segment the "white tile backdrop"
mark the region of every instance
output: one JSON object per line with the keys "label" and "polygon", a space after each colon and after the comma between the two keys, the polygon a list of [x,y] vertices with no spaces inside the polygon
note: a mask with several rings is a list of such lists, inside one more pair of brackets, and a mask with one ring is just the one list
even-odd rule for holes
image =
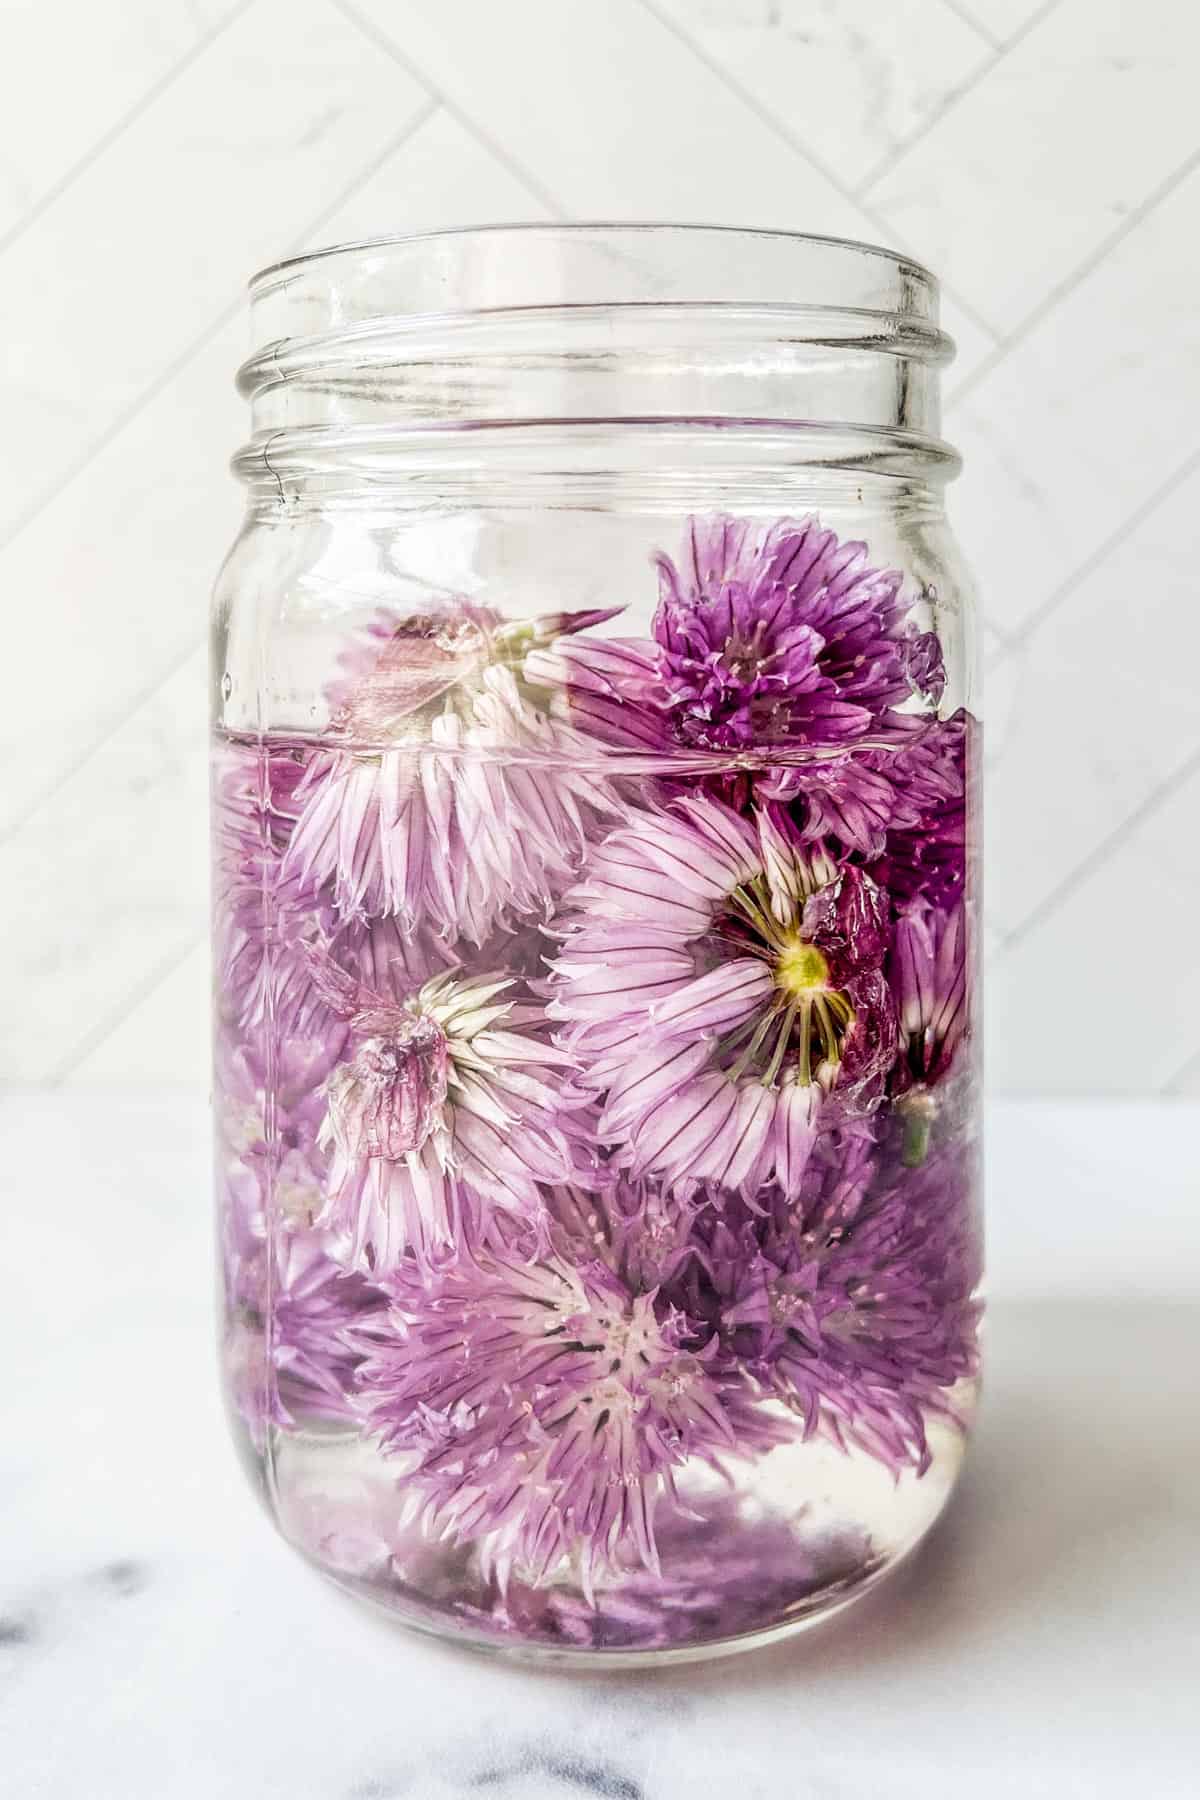
{"label": "white tile backdrop", "polygon": [[943,273],[960,357],[950,381],[949,429],[969,461],[951,505],[985,593],[992,699],[989,821],[990,1075],[1002,1092],[1200,1093],[1200,717],[1197,565],[1200,373],[1200,126],[1194,101],[1200,9],[1181,0],[241,0],[0,0],[0,550],[4,669],[0,724],[0,1081],[203,1083],[206,1072],[204,631],[208,584],[234,529],[238,499],[224,464],[244,425],[230,381],[243,347],[242,282],[252,268],[303,245],[375,233],[514,218],[677,217],[853,234],[906,245]]}

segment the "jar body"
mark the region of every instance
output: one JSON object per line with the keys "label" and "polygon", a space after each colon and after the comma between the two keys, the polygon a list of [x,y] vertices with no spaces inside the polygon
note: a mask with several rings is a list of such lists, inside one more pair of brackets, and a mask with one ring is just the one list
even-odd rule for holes
{"label": "jar body", "polygon": [[830,1612],[902,1557],[937,1517],[959,1468],[977,1386],[979,1252],[973,783],[977,744],[966,592],[937,501],[926,491],[790,451],[773,463],[750,427],[563,422],[520,437],[485,432],[467,471],[444,446],[379,484],[299,481],[257,498],[218,587],[214,674],[217,1181],[224,1291],[223,1360],[234,1431],[280,1529],[326,1573],[418,1626],[540,1657],[678,1658],[765,1640]]}

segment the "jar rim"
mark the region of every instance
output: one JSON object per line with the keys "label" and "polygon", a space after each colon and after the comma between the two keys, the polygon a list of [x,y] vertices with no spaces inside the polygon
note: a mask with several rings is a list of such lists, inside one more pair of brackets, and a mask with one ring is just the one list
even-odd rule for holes
{"label": "jar rim", "polygon": [[873,462],[877,431],[894,431],[907,448],[926,444],[941,457],[938,370],[954,351],[939,325],[939,285],[929,270],[900,252],[837,237],[729,226],[538,222],[381,237],[309,252],[264,269],[251,283],[251,350],[238,382],[252,406],[253,448],[314,431],[328,456],[356,429],[557,425],[672,420],[743,430],[765,421],[861,428],[861,457]]}
{"label": "jar rim", "polygon": [[[268,263],[249,278],[248,291],[252,303],[311,270],[316,273],[344,261],[391,252],[436,253],[440,245],[452,251],[477,246],[560,241],[564,247],[589,241],[619,250],[623,239],[631,249],[657,238],[665,245],[688,244],[698,248],[709,240],[727,270],[730,240],[740,240],[746,247],[755,246],[777,257],[791,250],[800,258],[823,254],[837,259],[841,272],[848,277],[866,262],[886,262],[897,278],[927,290],[927,305],[936,308],[940,282],[928,266],[906,251],[868,241],[834,235],[771,228],[672,220],[516,221],[462,226],[412,233],[383,234],[319,247]],[[718,301],[726,295],[681,290],[665,298]],[[636,303],[635,297],[610,299],[598,294],[590,304],[615,305]],[[836,304],[833,294],[819,297]],[[549,295],[543,304],[555,304]]]}

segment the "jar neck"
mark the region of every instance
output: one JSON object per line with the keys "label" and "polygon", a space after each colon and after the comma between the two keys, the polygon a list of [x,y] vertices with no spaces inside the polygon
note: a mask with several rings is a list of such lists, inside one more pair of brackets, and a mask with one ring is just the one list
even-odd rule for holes
{"label": "jar neck", "polygon": [[871,512],[916,521],[942,518],[944,484],[959,469],[953,451],[914,434],[811,423],[618,419],[476,423],[456,428],[357,427],[275,432],[246,447],[234,462],[257,517],[270,520],[308,512],[365,514],[427,511],[432,505],[491,510],[556,510],[703,512],[711,508],[715,491],[730,510]]}
{"label": "jar neck", "polygon": [[235,467],[251,484],[405,484],[421,469],[466,469],[487,454],[528,472],[605,456],[632,477],[647,455],[711,456],[744,470],[767,455],[816,476],[836,469],[935,488],[957,470],[957,459],[940,438],[940,372],[953,347],[937,323],[937,286],[926,272],[890,252],[780,234],[660,227],[580,227],[470,232],[356,247],[300,260],[260,276],[252,288],[257,349],[241,370],[240,387],[252,406],[252,438]]}

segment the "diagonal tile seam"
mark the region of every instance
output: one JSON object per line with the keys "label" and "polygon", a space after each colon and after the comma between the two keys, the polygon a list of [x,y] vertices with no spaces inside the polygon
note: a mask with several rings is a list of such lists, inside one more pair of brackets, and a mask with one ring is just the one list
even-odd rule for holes
{"label": "diagonal tile seam", "polygon": [[[244,307],[244,297],[239,295],[136,401],[58,484],[18,525],[0,545],[1,551],[33,517],[56,499],[112,440],[121,432]],[[143,706],[164,683],[181,668],[204,640],[199,631],[183,651],[123,705],[121,713],[68,767],[21,812],[0,829],[0,847],[17,832],[120,731],[129,713]],[[398,133],[394,134],[382,148],[292,240],[289,249],[298,250],[371,176],[441,109],[432,95]]]}
{"label": "diagonal tile seam", "polygon": [[63,175],[38,197],[15,224],[0,239],[0,256],[16,242],[46,210],[61,197],[98,157],[108,149],[205,53],[218,38],[253,7],[257,0],[240,0],[220,18],[165,72],[142,95]]}
{"label": "diagonal tile seam", "polygon": [[[149,383],[51,487],[35,499],[13,521],[0,540],[0,552],[7,548],[33,520],[57,499],[97,456],[130,424],[237,313],[246,302],[242,291],[189,343],[153,381]],[[428,94],[425,102],[400,132],[394,135],[368,165],[354,177],[288,247],[302,247],[303,241],[340,207],[399,146],[438,110],[438,101]]]}
{"label": "diagonal tile seam", "polygon": [[[948,286],[942,286],[966,315],[998,343],[984,363],[990,369],[999,365],[1038,317],[1044,316],[1063,299],[1076,279],[1081,279],[1107,255],[1109,249],[1182,183],[1200,159],[1199,150],[1172,174],[1079,270],[1033,311],[1023,326],[1006,338]],[[762,107],[753,95],[669,18],[663,16],[654,0],[640,0],[640,4],[746,103],[758,118],[802,156],[886,235],[891,234],[889,222],[843,184],[812,153],[805,144]],[[1020,633],[1013,633],[987,618],[1001,644],[1009,648],[1023,642],[1029,631],[1097,565],[1124,533],[1163,500],[1190,471],[1190,463],[1170,476],[1154,495],[1073,572],[1059,586]],[[1048,0],[1003,47],[1002,55],[1017,45],[1053,11],[1061,0]],[[970,379],[948,397],[950,404],[970,387]],[[997,64],[999,57],[989,60],[979,79]]]}
{"label": "diagonal tile seam", "polygon": [[992,50],[999,51],[1004,47],[1005,41],[997,36],[978,19],[962,4],[962,0],[943,0],[944,6],[980,37]]}
{"label": "diagonal tile seam", "polygon": [[377,49],[393,61],[434,98],[442,109],[500,163],[555,219],[564,220],[568,215],[567,210],[534,173],[518,161],[503,143],[486,130],[432,79],[422,67],[402,51],[394,40],[360,12],[351,0],[330,0],[330,4]]}
{"label": "diagonal tile seam", "polygon": [[959,385],[949,389],[946,406],[952,407],[965,398],[1040,324],[1134,231],[1154,213],[1200,166],[1200,148],[1199,144],[1197,149],[1124,217],[1118,226],[1093,248],[1087,257],[1048,291],[1033,309],[1008,333],[1001,335],[997,344]]}
{"label": "diagonal tile seam", "polygon": [[1007,953],[1047,922],[1082,884],[1104,863],[1131,830],[1138,828],[1156,813],[1200,772],[1200,747],[1191,753],[1176,769],[1139,801],[1135,812],[1124,817],[1051,891],[1019,924],[1001,935],[1001,949]]}
{"label": "diagonal tile seam", "polygon": [[[1044,0],[1043,5],[1026,20],[1009,39],[995,45],[994,52],[961,84],[945,96],[943,100],[921,123],[910,136],[868,173],[855,191],[855,197],[861,202],[871,189],[939,125],[948,114],[978,88],[1000,62],[1006,58],[1057,9],[1061,0]],[[986,39],[987,35],[973,19],[967,21]]]}
{"label": "diagonal tile seam", "polygon": [[[331,0],[368,38],[394,57],[429,95],[429,104],[336,197],[296,240],[298,246],[341,206],[401,145],[440,109],[453,117],[556,217],[566,217],[565,208],[453,103],[447,103],[422,74],[359,20],[354,9],[338,0]],[[204,940],[203,932],[189,942],[185,950],[164,961],[124,1002],[74,1046],[50,1078],[51,1085],[60,1085],[82,1061],[119,1028],[131,1011],[149,997]],[[237,312],[244,303],[241,295],[172,366],[56,489],[43,504],[47,504],[75,478],[104,444],[119,432]],[[118,732],[129,708],[18,821],[0,836],[0,844],[38,810]],[[170,675],[183,666],[204,640],[199,633],[167,671],[143,692],[137,704],[144,704]]]}
{"label": "diagonal tile seam", "polygon": [[999,628],[989,616],[987,622],[1006,649],[1014,650],[1026,648],[1044,624],[1064,601],[1087,580],[1115,549],[1154,514],[1166,501],[1200,469],[1200,448],[1190,452],[1184,459],[1151,494],[1120,520],[1117,526],[1058,585],[1041,605],[1016,630]]}
{"label": "diagonal tile seam", "polygon": [[[759,101],[757,97],[734,76],[670,16],[663,13],[654,0],[637,0],[639,4],[698,61],[712,73],[775,136],[819,174],[840,197],[859,211],[881,235],[883,243],[894,237],[890,222],[836,175],[834,170],[817,157],[806,143]],[[941,289],[986,337],[997,343],[1002,334],[959,292],[941,281]]]}
{"label": "diagonal tile seam", "polygon": [[123,1000],[120,1006],[91,1027],[38,1085],[53,1088],[61,1086],[87,1057],[115,1032],[129,1015],[167,980],[206,940],[206,931],[189,937],[185,945],[161,960]]}
{"label": "diagonal tile seam", "polygon": [[1180,1099],[1185,1097],[1180,1086],[1195,1072],[1200,1073],[1200,1051],[1190,1055],[1184,1063],[1180,1065],[1158,1091],[1166,1097]]}
{"label": "diagonal tile seam", "polygon": [[[508,168],[549,211],[560,217],[565,216],[565,210],[557,199],[541,186],[528,170],[524,169],[507,151],[486,133],[466,114],[431,83],[422,71],[400,52],[398,48],[360,16],[355,8],[345,0],[330,0],[332,4],[357,26],[360,31],[390,56],[419,82],[431,96],[431,104],[421,115],[400,137],[399,142],[412,131],[417,130],[440,105],[480,142],[491,153]],[[718,76],[729,87],[778,135],[782,137],[832,184],[836,190],[853,202],[857,198],[833,177],[831,173],[823,168],[801,142],[792,140],[790,133],[785,132],[771,116],[763,113],[754,99],[743,91],[738,84],[730,79],[727,72],[716,65],[709,63],[709,59],[681,32],[675,29],[669,21],[663,20],[655,7],[647,0],[642,0],[642,4],[669,30],[676,36],[702,61],[709,65]],[[123,417],[105,439],[93,447],[88,456],[76,469],[72,470],[64,482],[55,490],[56,494],[69,483],[92,456],[114,435],[127,424],[132,416],[151,400],[154,396],[178,371],[228,320],[242,303],[240,299],[231,306],[224,310],[220,317],[210,329],[190,347],[154,385],[152,389],[146,392],[132,411]],[[148,986],[127,1002],[119,1015],[109,1020],[94,1042],[89,1042],[86,1048],[72,1056],[70,1067],[89,1053],[91,1049],[117,1028],[132,1006],[138,1004],[170,971],[182,958],[172,959],[170,964],[163,967],[159,974],[152,978]],[[1119,532],[1100,549],[1093,558],[1062,585],[1048,605],[1055,603],[1073,587],[1096,562],[1101,559],[1113,542],[1121,536],[1123,532]],[[322,219],[332,211],[360,185],[379,164],[398,147],[398,142],[393,142],[369,169],[361,174],[338,198],[332,205],[321,214]],[[1141,511],[1138,516],[1153,509],[1154,504],[1165,498],[1167,493],[1183,479],[1196,459],[1190,459],[1189,463],[1173,477]],[[1042,912],[1057,905],[1059,897],[1064,897],[1081,873],[1078,869],[1048,900],[1038,911]],[[1045,7],[1028,22],[1025,28],[1014,37],[1005,48],[1010,48],[1047,14],[1058,0],[1051,0],[1051,4]],[[1143,810],[1148,810],[1167,796],[1164,790],[1172,787],[1185,776],[1177,774],[1152,795]],[[1015,941],[1038,922],[1038,914],[1033,915],[1005,939],[1001,933],[1003,947]],[[79,767],[88,760],[111,734],[107,732],[99,743],[93,746],[63,778],[65,781]],[[972,309],[960,300],[959,304],[990,336],[999,337],[994,328],[974,314]],[[181,666],[197,647],[199,639],[190,644],[184,656],[180,657],[172,666],[171,672]],[[168,675],[163,675],[154,686],[146,691],[142,698],[146,700]],[[1104,846],[1087,862],[1099,861],[1102,855],[1108,853]],[[862,207],[863,213],[875,222],[877,216],[869,207]],[[305,235],[310,235],[313,230],[318,229],[321,218],[310,225]],[[998,354],[987,359],[987,366],[992,368],[999,359]],[[57,788],[57,783],[55,788],[41,798],[37,805],[43,804]],[[244,11],[254,0],[245,0],[245,4],[235,11]],[[185,954],[189,954],[200,940],[194,939]],[[18,522],[17,531],[28,521],[28,517]],[[1179,179],[1184,179],[1187,169],[1177,172]],[[1055,299],[1049,302],[1046,309],[1057,301],[1062,296],[1056,294]],[[1005,641],[1005,634],[997,629],[997,637]],[[1148,203],[1142,211],[1148,211],[1152,203]],[[881,221],[885,230],[889,229],[885,221]],[[993,67],[993,63],[989,61],[987,68]],[[1157,198],[1166,197],[1160,193]],[[1124,228],[1118,235],[1124,235]],[[120,720],[117,725],[114,729],[119,729]],[[955,95],[956,100],[962,95]],[[9,537],[16,535],[16,530]],[[64,1072],[69,1073],[69,1066]],[[41,510],[40,506],[35,510]]]}

